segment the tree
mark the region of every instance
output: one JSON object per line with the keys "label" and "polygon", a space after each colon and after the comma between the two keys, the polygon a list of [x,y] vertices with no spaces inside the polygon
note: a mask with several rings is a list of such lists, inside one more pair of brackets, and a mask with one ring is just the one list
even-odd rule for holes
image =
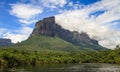
{"label": "tree", "polygon": [[119,49],[120,48],[119,44],[118,46],[117,44],[115,49]]}

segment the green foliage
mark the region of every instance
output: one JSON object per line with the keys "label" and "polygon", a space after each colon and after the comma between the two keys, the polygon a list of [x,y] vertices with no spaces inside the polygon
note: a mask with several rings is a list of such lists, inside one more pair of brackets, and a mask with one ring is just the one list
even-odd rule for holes
{"label": "green foliage", "polygon": [[119,49],[120,48],[119,44],[118,46],[117,44],[115,49]]}
{"label": "green foliage", "polygon": [[120,48],[119,48],[115,50],[96,51],[88,48],[83,48],[79,46],[75,46],[70,43],[63,40],[57,37],[40,36],[34,36],[27,39],[27,40],[10,47],[1,47],[0,54],[0,66],[13,66],[22,65],[22,66],[26,65],[30,65],[45,64],[57,64],[66,63],[64,64],[71,63],[111,63],[120,64]]}
{"label": "green foliage", "polygon": [[49,64],[56,63],[54,64],[58,63],[56,64],[61,63],[76,63],[81,62],[80,59],[82,58],[78,58],[76,57],[82,54],[76,54],[72,53],[74,54],[63,52],[51,52],[43,53],[36,51],[30,51],[32,52],[18,50],[14,49],[3,49],[1,50],[0,51],[0,65],[3,66],[10,66],[25,65],[30,65],[45,64]]}
{"label": "green foliage", "polygon": [[81,46],[76,46],[68,42],[63,40],[58,37],[54,37],[44,36],[39,35],[41,36],[33,36],[27,39],[27,40],[20,43],[18,43],[14,46],[11,48],[15,48],[16,50],[16,48],[20,50],[35,51],[47,52],[51,52],[55,51],[58,52],[56,51],[67,52],[78,52],[91,51],[95,51],[95,50],[87,48],[79,47]]}
{"label": "green foliage", "polygon": [[0,65],[3,66],[14,66],[23,65],[21,66],[27,65],[31,65],[46,64],[57,64],[66,63],[64,64],[71,63],[109,63],[120,64],[120,49],[116,50],[103,51],[97,52],[87,52],[89,53],[81,52],[83,53],[79,52],[74,53],[60,52],[43,52],[45,53],[38,51],[25,51],[9,48],[11,49],[4,49],[0,50]]}
{"label": "green foliage", "polygon": [[5,66],[9,66],[24,65],[30,65],[45,64],[49,64],[56,63],[54,64],[58,63],[56,64],[63,63],[78,63],[89,62],[90,59],[91,61],[91,56],[89,54],[77,52],[75,53],[59,52],[46,52],[42,53],[44,52],[34,51],[29,52],[31,51],[25,51],[13,49],[3,49],[1,50],[0,51],[0,65]]}

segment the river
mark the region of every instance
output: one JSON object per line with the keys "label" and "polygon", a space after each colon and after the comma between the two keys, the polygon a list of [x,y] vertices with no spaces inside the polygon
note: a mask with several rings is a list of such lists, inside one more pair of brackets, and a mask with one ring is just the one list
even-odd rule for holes
{"label": "river", "polygon": [[46,65],[32,66],[19,67],[7,68],[2,68],[1,67],[0,72],[120,72],[120,65],[110,64],[96,63],[84,63],[82,64],[50,64]]}

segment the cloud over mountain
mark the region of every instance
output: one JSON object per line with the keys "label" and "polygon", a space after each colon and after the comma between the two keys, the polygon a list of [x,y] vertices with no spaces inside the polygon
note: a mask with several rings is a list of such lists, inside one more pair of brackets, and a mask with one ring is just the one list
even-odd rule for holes
{"label": "cloud over mountain", "polygon": [[4,34],[4,38],[10,38],[14,44],[15,43],[20,42],[27,39],[31,33],[32,32],[32,28],[28,27],[22,27],[22,28],[14,31],[14,33],[12,32],[8,32]]}
{"label": "cloud over mountain", "polygon": [[74,31],[72,30],[76,30],[80,32],[87,32],[92,38],[97,39],[102,46],[107,47],[112,49],[113,47],[114,49],[117,44],[120,44],[120,31],[116,31],[116,28],[112,28],[117,24],[120,24],[120,21],[117,20],[120,20],[120,1],[118,0],[103,0],[99,2],[94,3],[96,4],[89,5],[81,9],[77,9],[71,10],[66,11],[59,15],[56,15],[56,23],[60,24],[61,25],[63,26],[61,27]]}
{"label": "cloud over mountain", "polygon": [[[8,3],[9,8],[8,9],[9,15],[7,16],[15,17],[15,21],[12,21],[20,25],[19,29],[14,30],[0,27],[3,29],[0,32],[0,37],[5,37],[13,39],[14,42],[25,40],[29,35],[31,32],[36,21],[45,17],[52,16],[56,15],[56,23],[57,23],[66,29],[73,30],[71,31],[76,30],[80,32],[85,31],[83,32],[87,32],[92,38],[99,40],[99,43],[103,46],[113,49],[118,44],[120,44],[120,28],[119,30],[120,24],[120,0],[95,0],[96,1],[88,4],[85,4],[78,0],[16,0],[16,2]],[[28,29],[30,33],[21,33],[22,29],[23,31],[26,27],[28,32]],[[3,9],[4,8],[6,7],[4,7],[6,3],[4,2],[2,2],[2,4],[0,3]],[[87,3],[87,2],[94,1],[94,0],[90,0],[86,2],[86,0],[82,0]],[[19,39],[14,39],[14,36],[18,36]],[[6,19],[8,18],[10,17],[6,17]],[[12,23],[10,24],[15,24],[13,23]],[[26,37],[26,38],[23,37],[27,36]],[[0,23],[2,23],[1,21]]]}

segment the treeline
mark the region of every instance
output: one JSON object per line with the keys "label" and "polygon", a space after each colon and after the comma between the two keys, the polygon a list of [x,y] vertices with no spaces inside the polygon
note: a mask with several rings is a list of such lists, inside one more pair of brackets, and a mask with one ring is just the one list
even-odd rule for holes
{"label": "treeline", "polygon": [[46,64],[60,64],[65,63],[63,64],[72,63],[109,63],[120,64],[120,49],[105,51],[96,52],[80,53],[72,53],[56,52],[45,52],[29,51],[22,51],[14,49],[10,48],[12,49],[4,49],[0,50],[0,65],[3,66],[16,66],[31,65]]}

